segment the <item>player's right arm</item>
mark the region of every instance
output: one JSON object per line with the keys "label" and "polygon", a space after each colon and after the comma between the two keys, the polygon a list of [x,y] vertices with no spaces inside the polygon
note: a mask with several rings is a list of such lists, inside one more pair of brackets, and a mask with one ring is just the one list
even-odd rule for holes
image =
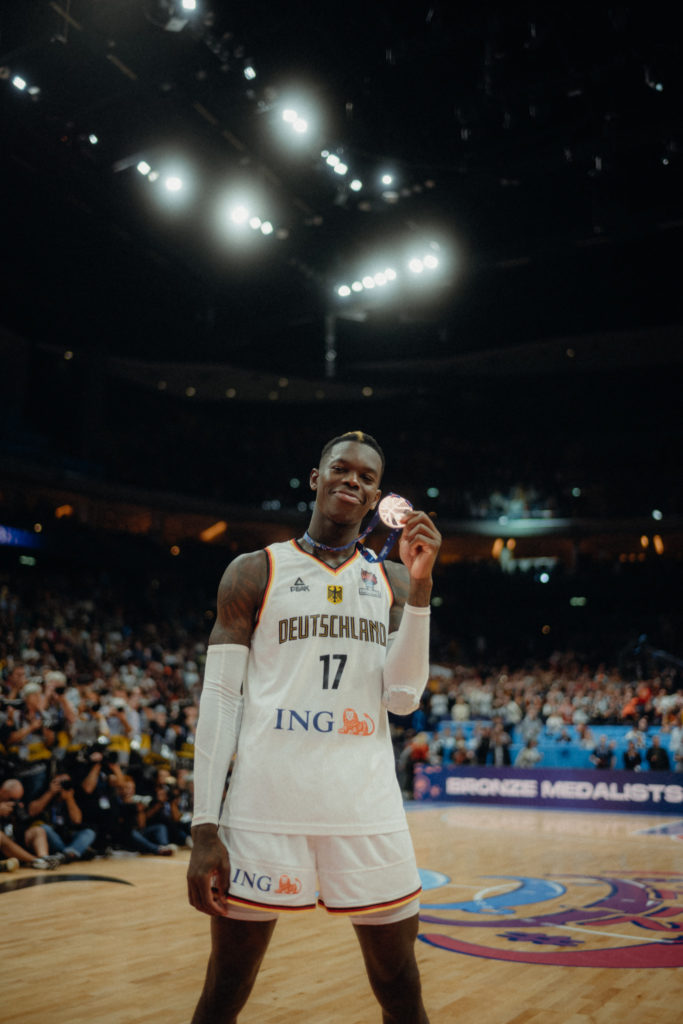
{"label": "player's right arm", "polygon": [[230,869],[227,851],[217,835],[218,822],[228,769],[237,745],[242,709],[242,683],[245,675],[250,643],[257,615],[267,584],[268,571],[266,555],[261,551],[240,556],[230,564],[223,575],[218,588],[216,621],[210,635],[195,739],[194,782],[193,847],[187,874],[188,899],[195,908],[213,916],[226,916]]}

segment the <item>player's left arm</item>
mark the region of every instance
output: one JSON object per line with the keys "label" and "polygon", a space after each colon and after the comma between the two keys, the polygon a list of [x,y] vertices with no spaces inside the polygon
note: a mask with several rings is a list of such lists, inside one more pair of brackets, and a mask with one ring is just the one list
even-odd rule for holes
{"label": "player's left arm", "polygon": [[425,512],[414,510],[406,515],[399,545],[401,563],[386,563],[386,569],[394,594],[394,602],[390,617],[390,635],[383,677],[383,704],[395,714],[406,715],[418,707],[429,676],[429,630],[430,604],[433,581],[432,573],[441,544],[441,536],[433,522]]}

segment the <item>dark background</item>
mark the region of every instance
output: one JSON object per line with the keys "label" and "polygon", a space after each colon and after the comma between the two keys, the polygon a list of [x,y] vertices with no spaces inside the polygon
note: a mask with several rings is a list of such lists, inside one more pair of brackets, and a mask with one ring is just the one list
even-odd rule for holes
{"label": "dark background", "polygon": [[[483,638],[502,655],[545,655],[559,644],[614,658],[644,631],[658,648],[681,652],[681,241],[683,234],[683,45],[675,10],[654,4],[351,3],[331,5],[202,2],[180,31],[172,31],[170,6],[155,0],[28,2],[6,6],[0,15],[1,192],[4,225],[1,285],[0,522],[26,530],[44,524],[39,565],[110,564],[167,573],[174,587],[196,572],[198,587],[210,595],[225,558],[306,524],[307,475],[327,437],[359,426],[377,435],[388,455],[387,485],[433,511],[446,538],[434,619],[441,648],[474,657]],[[334,290],[363,272],[426,250],[437,241],[440,270],[344,301]],[[277,230],[230,243],[216,224],[223,194],[249,185]],[[185,205],[161,206],[162,187],[136,173],[139,158],[160,169],[178,155],[192,171],[193,190]],[[536,497],[524,528],[498,520],[490,495],[520,486]],[[279,115],[292,96],[311,98],[318,120],[293,147]],[[518,540],[514,556],[532,560],[524,571],[505,575],[490,550],[497,535]],[[200,527],[225,518],[230,528],[211,546],[198,541]],[[323,162],[321,149],[336,151],[351,169],[344,182]],[[554,560],[550,584],[537,581],[542,556]],[[377,181],[386,166],[396,175],[392,196]],[[4,550],[5,572],[15,572],[17,551]],[[53,509],[68,503],[74,513],[57,520]],[[354,175],[365,183],[357,194],[345,184]],[[664,540],[662,556],[651,545],[655,530]],[[18,73],[30,87],[20,92],[11,82]],[[579,610],[568,598],[589,593]],[[169,546],[182,547],[169,568]]]}

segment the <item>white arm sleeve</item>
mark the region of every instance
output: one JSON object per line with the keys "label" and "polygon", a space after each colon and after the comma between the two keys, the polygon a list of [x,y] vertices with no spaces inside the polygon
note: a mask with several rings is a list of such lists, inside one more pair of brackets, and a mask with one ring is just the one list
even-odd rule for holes
{"label": "white arm sleeve", "polygon": [[234,644],[217,644],[208,646],[194,747],[194,806],[192,824],[218,823],[225,784],[230,764],[237,745],[242,713],[241,687],[245,674],[249,650],[246,646]]}
{"label": "white arm sleeve", "polygon": [[405,604],[398,631],[391,636],[383,673],[383,688],[382,703],[391,712],[398,715],[407,715],[418,707],[429,676],[429,637],[430,607],[417,607]]}

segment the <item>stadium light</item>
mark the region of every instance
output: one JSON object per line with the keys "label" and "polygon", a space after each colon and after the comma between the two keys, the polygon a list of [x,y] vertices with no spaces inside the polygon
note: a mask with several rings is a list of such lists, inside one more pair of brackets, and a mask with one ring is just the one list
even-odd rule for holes
{"label": "stadium light", "polygon": [[230,218],[235,225],[244,225],[249,219],[249,212],[246,206],[240,204],[232,208],[230,214]]}

